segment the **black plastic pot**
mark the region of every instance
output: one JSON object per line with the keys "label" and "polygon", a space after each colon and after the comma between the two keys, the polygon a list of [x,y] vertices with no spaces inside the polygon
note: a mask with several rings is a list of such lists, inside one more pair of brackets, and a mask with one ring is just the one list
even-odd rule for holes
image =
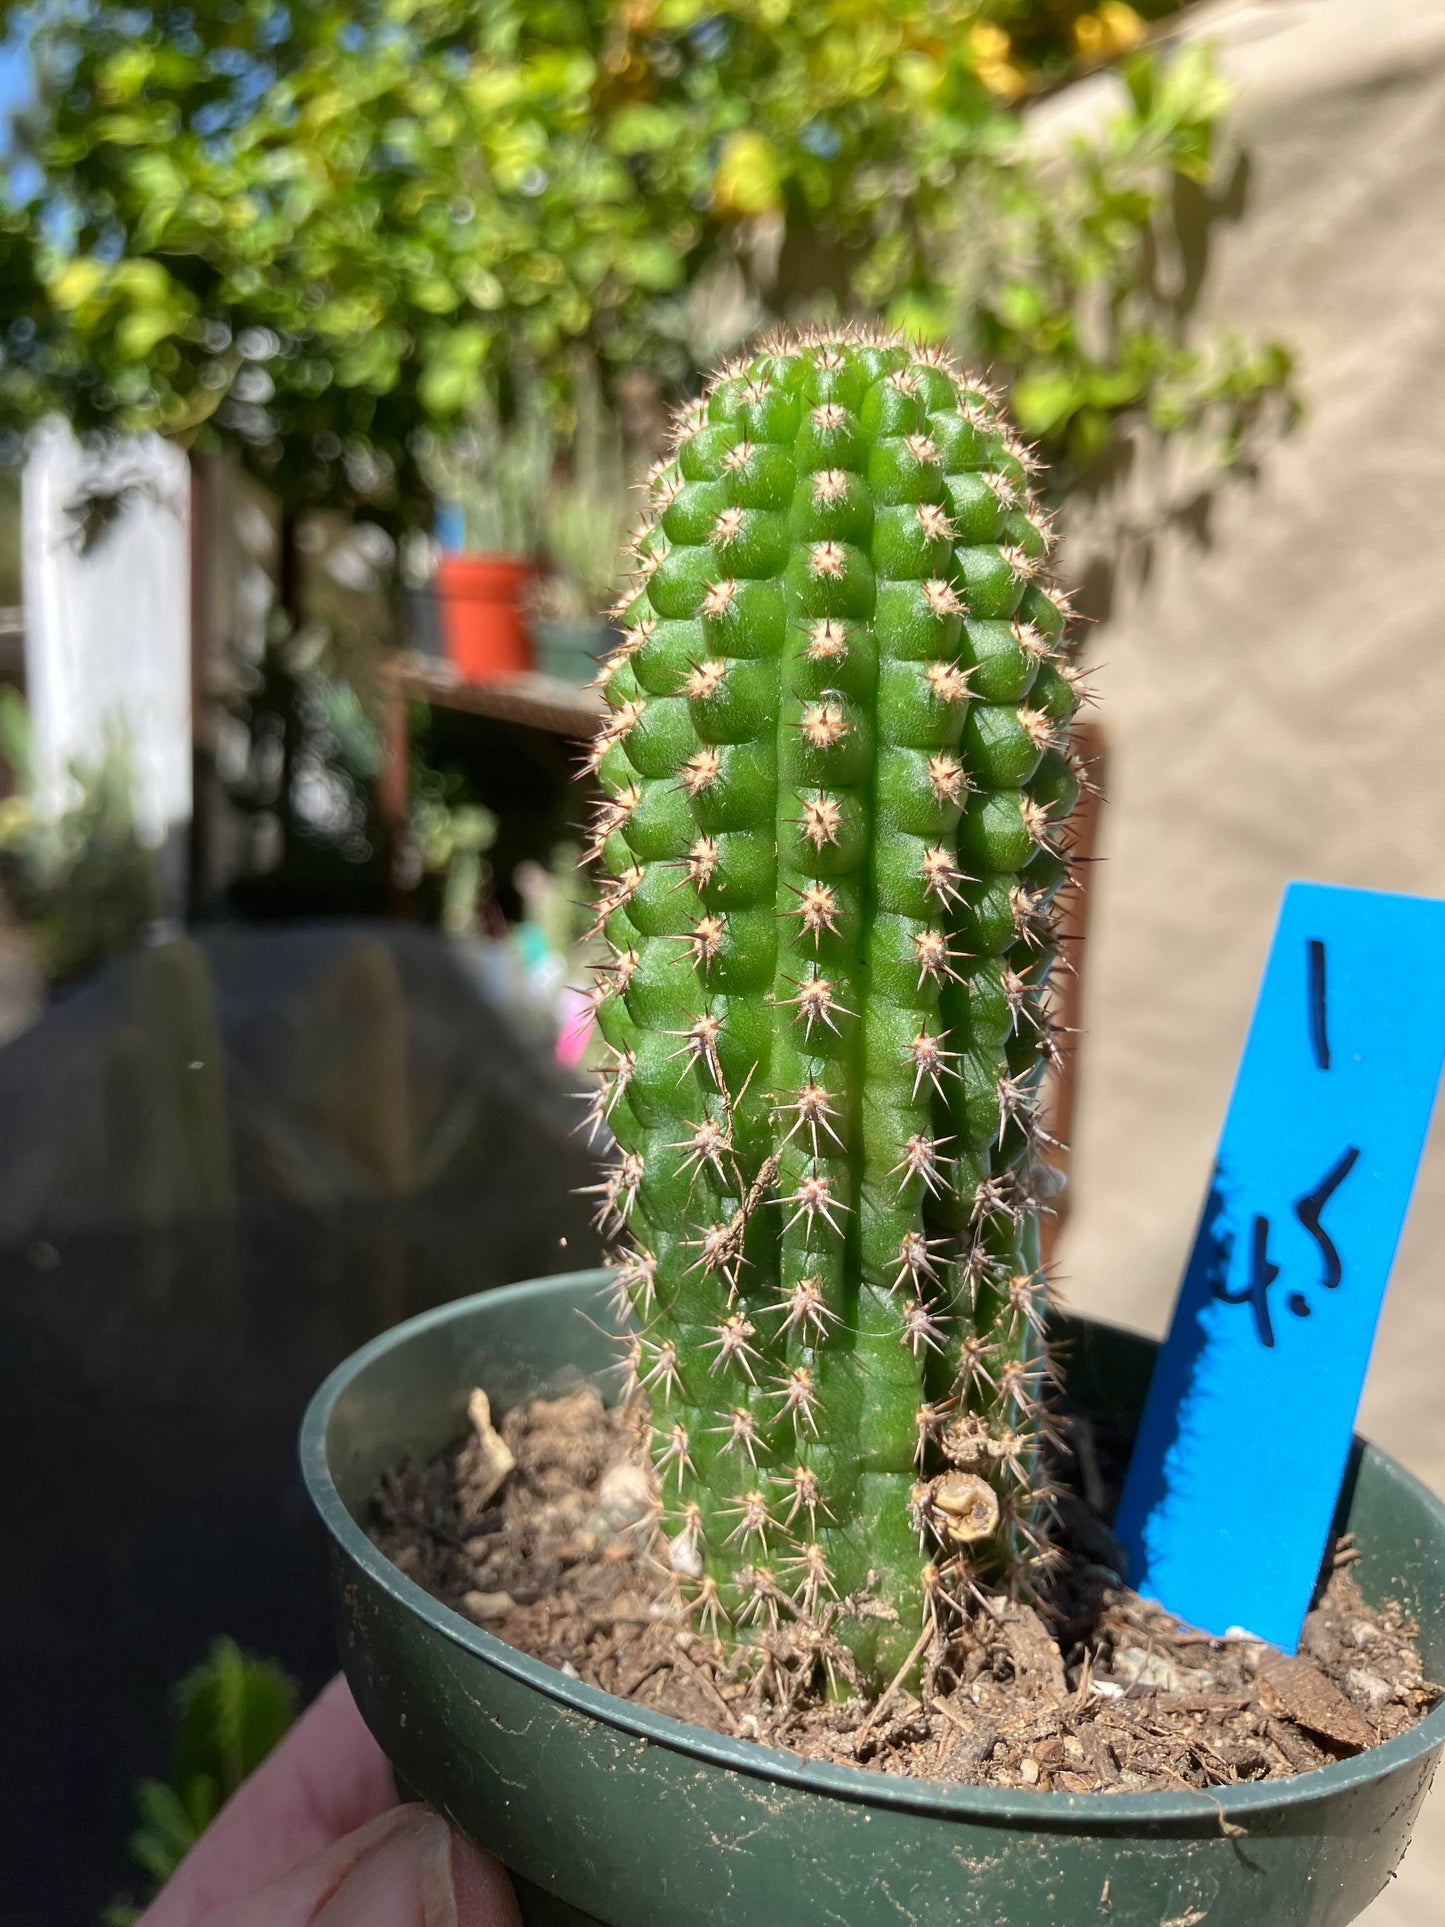
{"label": "black plastic pot", "polygon": [[[331,1537],[343,1663],[361,1709],[404,1781],[514,1870],[527,1927],[1036,1927],[1081,1927],[1331,1927],[1354,1919],[1384,1885],[1402,1855],[1445,1739],[1445,1704],[1411,1731],[1365,1754],[1289,1780],[1208,1793],[1071,1795],[951,1786],[814,1763],[698,1729],[601,1692],[515,1651],[438,1604],[379,1555],[356,1522],[381,1473],[408,1453],[428,1455],[462,1431],[468,1390],[482,1383],[497,1409],[578,1383],[612,1361],[596,1272],[501,1289],[413,1319],[339,1367],[311,1403],[302,1438],[305,1478]],[[1356,1455],[1346,1519],[1361,1544],[1357,1575],[1367,1599],[1402,1598],[1418,1619],[1426,1667],[1445,1673],[1445,1508],[1396,1463],[1366,1444]],[[1069,1325],[1071,1391],[1100,1413],[1137,1413],[1155,1349],[1144,1338],[1081,1320]]]}

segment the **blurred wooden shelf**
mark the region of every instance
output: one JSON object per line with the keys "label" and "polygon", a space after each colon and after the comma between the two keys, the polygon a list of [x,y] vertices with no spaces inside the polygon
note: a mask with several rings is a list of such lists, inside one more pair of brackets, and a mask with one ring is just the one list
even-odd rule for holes
{"label": "blurred wooden shelf", "polygon": [[465,682],[449,664],[437,658],[412,652],[395,658],[385,672],[397,700],[419,700],[439,706],[581,739],[593,736],[607,712],[599,693],[550,676],[528,672],[484,683]]}
{"label": "blurred wooden shelf", "polygon": [[392,659],[382,670],[384,688],[383,759],[378,785],[378,804],[386,838],[391,914],[405,917],[411,909],[410,892],[399,882],[397,857],[405,836],[409,815],[410,744],[408,706],[415,701],[584,742],[596,734],[608,712],[599,693],[540,673],[517,674],[485,683],[466,682],[446,660],[410,651]]}

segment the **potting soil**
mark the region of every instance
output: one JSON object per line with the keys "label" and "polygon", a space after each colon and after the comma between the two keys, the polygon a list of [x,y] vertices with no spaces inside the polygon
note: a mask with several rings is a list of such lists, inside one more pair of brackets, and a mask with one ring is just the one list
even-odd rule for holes
{"label": "potting soil", "polygon": [[485,1401],[474,1398],[471,1434],[426,1464],[408,1463],[386,1478],[372,1505],[371,1534],[382,1552],[439,1599],[508,1643],[599,1688],[704,1727],[817,1759],[939,1781],[1072,1792],[1206,1789],[1291,1776],[1380,1743],[1419,1720],[1441,1694],[1424,1678],[1409,1619],[1397,1605],[1367,1606],[1350,1572],[1357,1553],[1347,1538],[1336,1542],[1297,1657],[1245,1637],[1213,1638],[1181,1623],[1122,1584],[1107,1519],[1125,1443],[1083,1414],[1073,1414],[1060,1455],[1062,1564],[1036,1604],[980,1593],[939,1626],[912,1684],[900,1677],[872,1701],[860,1693],[836,1621],[802,1625],[780,1606],[775,1623],[753,1626],[746,1644],[728,1652],[675,1599],[635,1424],[585,1388],[560,1399],[531,1401],[491,1428]]}

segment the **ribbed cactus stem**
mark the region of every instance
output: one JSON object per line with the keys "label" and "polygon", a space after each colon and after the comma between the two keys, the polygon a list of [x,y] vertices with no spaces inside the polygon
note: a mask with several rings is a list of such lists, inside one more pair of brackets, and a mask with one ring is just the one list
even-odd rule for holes
{"label": "ribbed cactus stem", "polygon": [[1046,1367],[1034,1200],[1039,1079],[1053,1047],[1045,999],[1051,901],[1064,875],[1057,834],[1078,789],[1063,744],[1076,698],[1059,649],[1064,607],[1041,577],[1048,533],[1030,503],[1028,463],[986,387],[895,338],[849,332],[776,341],[718,379],[680,421],[674,453],[655,470],[622,643],[603,673],[611,718],[597,745],[601,928],[610,948],[597,1014],[613,1056],[598,1103],[618,1147],[602,1187],[604,1221],[629,1235],[616,1278],[636,1325],[631,1372],[651,1403],[653,1449],[674,1570],[704,1622],[724,1633],[793,1618],[829,1624],[875,1681],[898,1666],[941,1601],[982,1580],[1025,1585],[1044,1548],[1038,1450]]}

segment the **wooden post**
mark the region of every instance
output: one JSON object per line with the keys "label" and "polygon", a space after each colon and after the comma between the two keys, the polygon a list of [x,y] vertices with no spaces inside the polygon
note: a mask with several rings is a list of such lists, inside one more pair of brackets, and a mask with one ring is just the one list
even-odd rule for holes
{"label": "wooden post", "polygon": [[412,912],[411,892],[405,888],[400,875],[400,856],[409,816],[409,728],[407,691],[401,663],[397,659],[385,664],[380,674],[383,692],[382,745],[382,766],[379,775],[377,798],[383,837],[388,915],[406,919]]}

